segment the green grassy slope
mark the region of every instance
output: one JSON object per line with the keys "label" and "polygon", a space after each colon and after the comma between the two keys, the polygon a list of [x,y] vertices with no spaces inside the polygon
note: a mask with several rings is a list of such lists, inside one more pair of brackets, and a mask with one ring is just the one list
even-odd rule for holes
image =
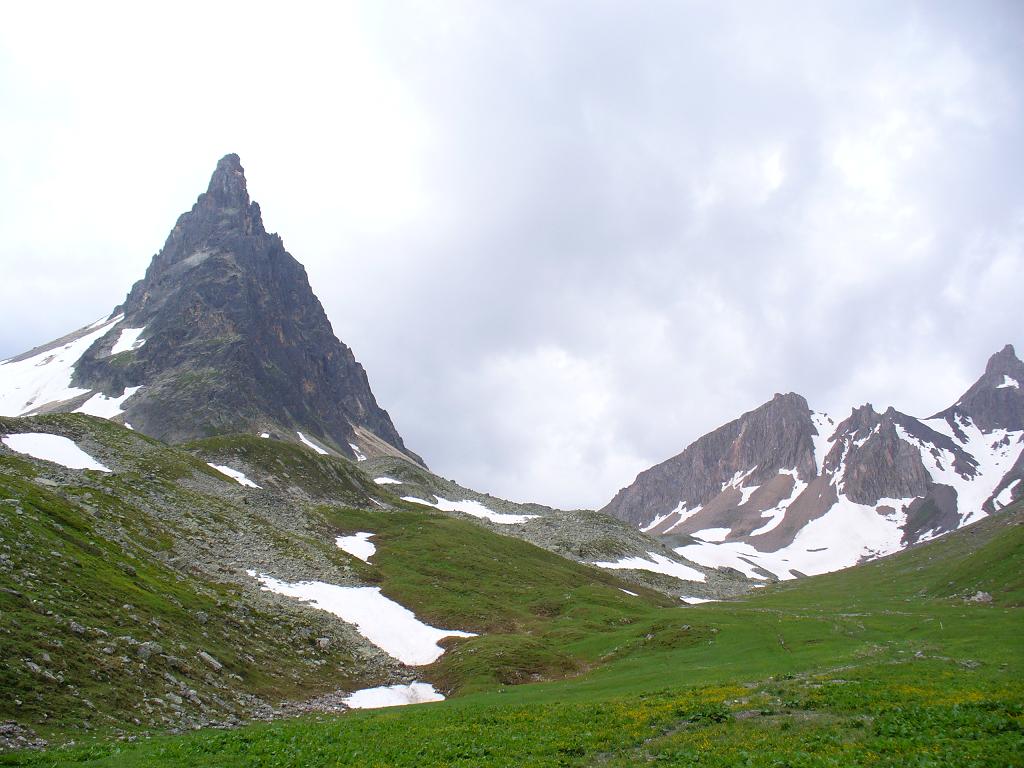
{"label": "green grassy slope", "polygon": [[[965,530],[875,563],[825,576],[769,587],[741,601],[691,607],[663,608],[641,599],[623,632],[596,633],[616,644],[593,649],[604,663],[579,676],[554,682],[483,690],[440,704],[289,721],[224,732],[207,731],[131,745],[102,745],[61,753],[7,755],[0,764],[120,766],[308,766],[413,766],[436,765],[494,766],[673,765],[728,766],[1010,766],[1024,764],[1024,624],[1020,599],[1024,513],[1020,505]],[[387,558],[414,546],[417,531],[381,530],[380,577],[395,590],[410,595],[446,582],[442,572],[406,578],[392,571]],[[990,604],[964,599],[980,590],[993,595]],[[444,610],[455,618],[464,607],[453,597]],[[349,517],[337,522],[362,526],[374,521]],[[586,644],[570,632],[564,647]],[[530,610],[522,627],[530,633]]]}
{"label": "green grassy slope", "polygon": [[[0,638],[3,662],[0,719],[19,723],[57,744],[70,738],[72,728],[103,734],[241,721],[279,702],[419,677],[449,691],[491,690],[502,684],[577,675],[624,646],[636,645],[661,626],[660,611],[676,602],[658,593],[634,587],[638,598],[622,593],[618,575],[572,562],[530,544],[386,495],[349,463],[288,444],[256,438],[215,438],[178,450],[100,419],[75,414],[0,420],[0,432],[45,431],[66,435],[115,470],[112,474],[75,471],[0,450]],[[410,671],[387,659],[336,618],[290,599],[268,596],[245,571],[250,567],[286,580],[318,579],[341,584],[380,584],[384,593],[436,626],[479,631],[479,638],[457,641],[437,665]],[[334,537],[359,530],[373,530],[380,550],[370,565],[337,549]],[[263,490],[245,489],[205,465],[209,459],[251,472]],[[372,491],[391,506],[361,511],[332,501],[338,497],[359,501]],[[224,669],[212,669],[199,651],[212,655]]]}

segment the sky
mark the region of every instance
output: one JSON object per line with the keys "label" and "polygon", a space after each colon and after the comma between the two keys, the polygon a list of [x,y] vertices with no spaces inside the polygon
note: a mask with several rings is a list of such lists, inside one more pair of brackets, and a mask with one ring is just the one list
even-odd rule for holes
{"label": "sky", "polygon": [[839,419],[864,401],[925,417],[949,405],[981,374],[987,357],[1010,342],[1024,355],[1024,3],[1010,2],[756,2],[376,1],[343,3],[18,3],[6,9],[0,44],[0,358],[18,353],[106,315],[141,275],[178,217],[204,189],[219,157],[237,151],[268,229],[303,263],[337,333],[367,369],[372,388],[407,442],[437,473],[483,492],[564,507],[600,507],[641,471],[779,392],[797,391]]}

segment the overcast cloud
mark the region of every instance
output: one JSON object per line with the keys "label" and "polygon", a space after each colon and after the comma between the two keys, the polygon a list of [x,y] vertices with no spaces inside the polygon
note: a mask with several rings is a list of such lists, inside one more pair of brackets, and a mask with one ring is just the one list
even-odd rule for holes
{"label": "overcast cloud", "polygon": [[482,491],[563,506],[601,506],[639,471],[676,453],[698,436],[783,391],[799,391],[816,407],[841,417],[862,401],[927,416],[953,402],[1004,343],[1024,344],[1024,102],[1024,4],[1017,2],[405,2],[371,1],[324,8],[303,4],[172,4],[156,12],[131,3],[18,4],[7,9],[0,33],[0,358],[22,351],[107,314],[141,275],[179,214],[191,206],[222,154],[238,151],[268,226],[304,264],[340,338],[352,347],[406,442],[438,472]]}

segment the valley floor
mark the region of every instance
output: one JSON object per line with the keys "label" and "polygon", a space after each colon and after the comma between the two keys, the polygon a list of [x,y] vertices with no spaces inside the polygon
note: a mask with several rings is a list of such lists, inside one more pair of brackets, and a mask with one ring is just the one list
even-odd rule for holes
{"label": "valley floor", "polygon": [[133,743],[97,742],[56,751],[0,755],[0,765],[165,766],[626,766],[630,765],[765,766],[1024,766],[1024,513],[1018,508],[902,554],[850,570],[768,588],[739,601],[682,608],[651,607],[642,619],[651,630],[610,651],[587,674],[556,682],[494,688],[441,703],[337,716],[313,716],[226,731],[205,730],[179,737],[157,737]]}

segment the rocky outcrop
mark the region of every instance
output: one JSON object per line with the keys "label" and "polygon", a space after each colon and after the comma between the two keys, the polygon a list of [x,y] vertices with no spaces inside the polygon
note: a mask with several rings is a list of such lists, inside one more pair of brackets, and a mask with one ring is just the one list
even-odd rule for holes
{"label": "rocky outcrop", "polygon": [[952,451],[960,463],[965,465],[973,460],[948,437],[940,434],[890,407],[884,414],[878,414],[869,403],[853,410],[852,415],[838,425],[833,436],[833,446],[824,463],[824,472],[842,476],[841,490],[852,502],[868,505],[877,503],[881,498],[901,498],[925,496],[930,480],[922,460],[920,450],[900,437],[897,427],[943,449]]}

